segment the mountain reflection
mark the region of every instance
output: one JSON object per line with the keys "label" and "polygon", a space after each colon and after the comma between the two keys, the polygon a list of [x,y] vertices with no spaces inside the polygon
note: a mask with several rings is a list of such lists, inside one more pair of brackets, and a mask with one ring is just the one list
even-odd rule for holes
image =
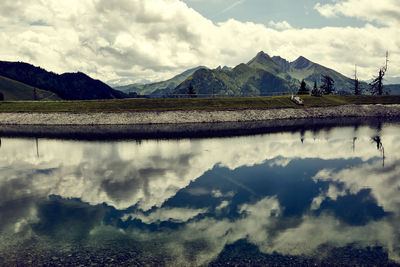
{"label": "mountain reflection", "polygon": [[[226,263],[228,258],[245,259],[249,253],[259,260],[270,261],[275,264],[292,263],[306,264],[341,263],[334,260],[354,259],[349,264],[400,263],[400,164],[400,125],[380,125],[379,130],[367,127],[348,127],[314,131],[286,132],[245,137],[165,141],[119,142],[88,142],[36,139],[19,139],[3,138],[0,153],[0,263],[27,264],[47,250],[49,259],[63,259],[63,263],[88,263],[87,257],[80,258],[82,251],[90,256],[102,253],[97,263],[104,263],[112,258],[114,264],[193,265]],[[68,255],[75,255],[78,262],[69,261]],[[384,151],[382,139],[387,145]],[[118,254],[127,256],[114,258]]]}

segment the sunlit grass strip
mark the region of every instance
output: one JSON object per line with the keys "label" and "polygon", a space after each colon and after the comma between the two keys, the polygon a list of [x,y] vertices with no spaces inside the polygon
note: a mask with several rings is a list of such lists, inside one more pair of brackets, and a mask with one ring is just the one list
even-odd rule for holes
{"label": "sunlit grass strip", "polygon": [[[303,108],[303,106],[298,106],[291,101],[289,96],[277,96],[273,97],[235,98],[193,98],[171,99],[135,99],[113,100],[72,101],[8,101],[0,102],[0,112],[74,112],[78,113],[87,112],[136,112],[145,111],[202,110],[212,111],[213,110],[235,110],[258,109],[289,108]],[[304,107],[317,107],[332,106],[350,104],[400,104],[400,96],[324,96],[320,97],[302,96],[305,102]]]}

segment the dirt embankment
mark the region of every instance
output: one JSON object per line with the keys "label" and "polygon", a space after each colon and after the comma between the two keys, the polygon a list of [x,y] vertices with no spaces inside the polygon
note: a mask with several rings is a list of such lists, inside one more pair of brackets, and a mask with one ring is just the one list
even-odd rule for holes
{"label": "dirt embankment", "polygon": [[134,112],[112,113],[8,113],[0,113],[0,125],[127,125],[150,124],[170,124],[193,123],[237,122],[264,121],[272,120],[305,119],[351,117],[400,117],[400,105],[346,105],[342,106],[309,108],[249,110],[215,111],[175,111],[153,112]]}
{"label": "dirt embankment", "polygon": [[400,122],[400,105],[367,105],[363,106],[348,105],[336,107],[256,110],[230,111],[189,111],[147,112],[113,113],[0,113],[0,137],[9,137],[48,138],[83,140],[160,139],[195,138],[234,136],[260,134],[271,132],[325,129],[338,126],[354,126],[367,125],[378,128],[384,122]]}

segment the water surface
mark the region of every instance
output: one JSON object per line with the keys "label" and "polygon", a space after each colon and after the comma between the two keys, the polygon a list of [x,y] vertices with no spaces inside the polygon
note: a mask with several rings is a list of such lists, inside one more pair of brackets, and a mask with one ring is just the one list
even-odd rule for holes
{"label": "water surface", "polygon": [[1,138],[0,157],[0,265],[19,264],[56,264],[177,265],[262,264],[400,264],[400,124],[379,124],[375,127],[368,126],[342,127],[306,131],[302,130],[240,137],[198,139],[127,141],[90,141],[23,138]]}

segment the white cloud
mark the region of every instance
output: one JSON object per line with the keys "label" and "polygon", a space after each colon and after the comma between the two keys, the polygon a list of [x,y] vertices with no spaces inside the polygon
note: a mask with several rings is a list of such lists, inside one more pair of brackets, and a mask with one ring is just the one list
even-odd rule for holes
{"label": "white cloud", "polygon": [[[352,75],[355,63],[359,66],[359,74],[362,79],[370,79],[384,62],[384,54],[387,49],[391,52],[388,76],[400,72],[400,53],[398,49],[400,42],[400,30],[397,18],[398,2],[386,0],[384,4],[360,0],[356,1],[339,2],[331,5],[317,5],[316,9],[325,16],[344,14],[348,16],[363,17],[372,16],[374,21],[382,17],[388,26],[382,27],[367,25],[361,28],[345,27],[336,27],[317,29],[294,29],[286,22],[271,22],[276,30],[263,25],[249,22],[240,22],[232,19],[215,25],[179,0],[90,0],[86,1],[70,0],[16,1],[4,0],[0,13],[1,36],[0,51],[0,60],[26,61],[56,72],[83,71],[94,77],[105,81],[114,79],[153,80],[166,79],[190,67],[201,65],[212,67],[223,65],[234,66],[242,62],[246,62],[260,50],[292,60],[302,55],[313,61],[335,69],[348,76]],[[374,7],[377,11],[372,13]],[[351,9],[357,4],[357,8]]]}
{"label": "white cloud", "polygon": [[281,21],[277,22],[273,21],[271,21],[267,24],[271,27],[278,30],[283,30],[292,29],[292,26],[286,21]]}
{"label": "white cloud", "polygon": [[127,220],[129,218],[135,218],[139,219],[143,222],[148,224],[150,223],[154,223],[166,221],[181,222],[179,223],[186,222],[191,219],[200,214],[205,213],[208,209],[200,209],[178,208],[160,208],[148,214],[139,213],[127,214],[124,215],[123,220]]}
{"label": "white cloud", "polygon": [[279,157],[275,159],[270,162],[269,165],[271,167],[278,166],[282,167],[286,167],[291,161],[290,159],[283,158],[279,158]]}
{"label": "white cloud", "polygon": [[[348,127],[316,132],[306,131],[304,143],[300,142],[300,133],[280,133],[234,138],[158,141],[128,142],[109,142],[105,143],[47,140],[39,140],[40,158],[37,158],[35,140],[2,138],[0,161],[0,205],[18,203],[14,208],[4,209],[0,230],[27,232],[32,223],[37,222],[38,218],[35,205],[52,194],[59,195],[64,199],[78,198],[93,205],[105,203],[121,210],[137,204],[137,212],[129,215],[146,223],[170,221],[187,223],[170,231],[153,233],[136,229],[119,231],[138,242],[156,242],[163,251],[167,251],[176,265],[198,265],[205,264],[216,258],[226,245],[244,239],[258,246],[262,252],[304,256],[313,254],[323,244],[325,248],[342,247],[350,243],[366,247],[373,245],[381,246],[388,250],[390,258],[399,262],[399,219],[400,205],[398,172],[400,141],[397,127],[387,125],[382,128],[382,141],[385,147],[387,169],[382,169],[380,155],[370,137],[376,135],[376,130],[368,127]],[[313,179],[329,182],[330,188],[321,187],[321,193],[309,207],[315,209],[328,197],[333,200],[368,188],[377,205],[391,214],[377,221],[372,220],[363,225],[347,225],[331,214],[312,215],[307,212],[300,218],[284,217],[285,207],[273,196],[257,199],[237,206],[238,219],[202,216],[195,220],[191,219],[210,210],[210,208],[166,207],[162,204],[214,166],[218,164],[233,170],[242,166],[251,166],[271,160],[273,166],[286,165],[286,160],[299,158],[350,159],[361,156],[367,164],[352,166],[340,171],[321,170]],[[216,198],[221,202],[216,207],[217,214],[222,214],[234,202],[223,198],[234,197],[234,192],[224,192],[203,187],[200,193]],[[90,231],[92,237],[104,235],[104,228],[97,223],[98,227]],[[352,143],[354,135],[358,137],[354,153]],[[189,246],[194,243],[202,246]]]}
{"label": "white cloud", "polygon": [[[208,218],[189,223],[179,231],[171,233],[169,237],[166,245],[169,249],[171,254],[176,260],[175,265],[181,265],[185,266],[192,265],[204,265],[210,263],[211,260],[215,259],[222,250],[226,244],[230,244],[242,239],[247,238],[251,243],[261,244],[269,241],[270,236],[269,229],[277,225],[281,210],[279,203],[275,197],[267,197],[252,204],[245,204],[239,207],[239,212],[243,213],[240,219],[233,221],[226,219],[219,220]],[[186,246],[192,242],[199,242],[204,245],[194,247]],[[183,256],[188,254],[194,255],[189,258]]]}
{"label": "white cloud", "polygon": [[[387,212],[393,212],[398,213],[400,210],[400,196],[399,192],[400,188],[400,181],[397,179],[400,171],[398,166],[399,162],[395,161],[390,164],[386,165],[385,170],[382,166],[382,162],[380,160],[373,163],[375,164],[364,164],[360,166],[343,170],[339,172],[322,170],[314,177],[315,182],[319,180],[324,181],[335,182],[330,184],[328,191],[316,198],[329,198],[335,201],[339,196],[343,196],[349,193],[352,194],[357,194],[362,190],[367,188],[371,189],[371,194],[376,200],[378,205],[383,208]],[[348,177],[352,177],[352,179],[348,179]]]}
{"label": "white cloud", "polygon": [[322,15],[326,17],[333,17],[342,16],[353,17],[367,21],[372,22],[376,22],[380,23],[384,25],[399,25],[400,21],[400,2],[396,0],[382,0],[378,1],[364,0],[342,0],[334,2],[333,4],[326,4],[322,5],[319,3],[316,4],[314,8]]}
{"label": "white cloud", "polygon": [[[36,140],[2,139],[0,159],[0,176],[4,177],[0,182],[0,190],[4,189],[0,201],[14,199],[26,194],[43,197],[53,194],[68,198],[78,198],[93,205],[105,203],[118,209],[124,209],[135,205],[145,211],[154,207],[161,207],[164,202],[216,165],[234,170],[240,167],[261,164],[270,159],[272,166],[284,166],[295,158],[349,159],[358,155],[365,161],[381,156],[369,137],[376,135],[375,130],[368,127],[359,127],[356,132],[353,127],[320,131],[316,137],[312,132],[305,132],[304,143],[300,143],[300,133],[280,133],[254,136],[250,140],[246,137],[215,139],[183,140],[162,142],[151,140],[138,144],[131,142],[102,143],[57,141],[53,140],[39,140],[39,159],[36,155]],[[396,153],[399,149],[400,140],[393,126],[384,127],[384,136],[383,143],[393,145],[385,147],[386,164],[392,164],[398,160]],[[194,195],[207,195],[219,198],[223,193],[205,188],[197,188],[189,192]],[[22,184],[13,193],[5,188],[14,183]],[[352,136],[358,136],[355,153],[352,150]],[[222,196],[231,197],[231,193]]]}

